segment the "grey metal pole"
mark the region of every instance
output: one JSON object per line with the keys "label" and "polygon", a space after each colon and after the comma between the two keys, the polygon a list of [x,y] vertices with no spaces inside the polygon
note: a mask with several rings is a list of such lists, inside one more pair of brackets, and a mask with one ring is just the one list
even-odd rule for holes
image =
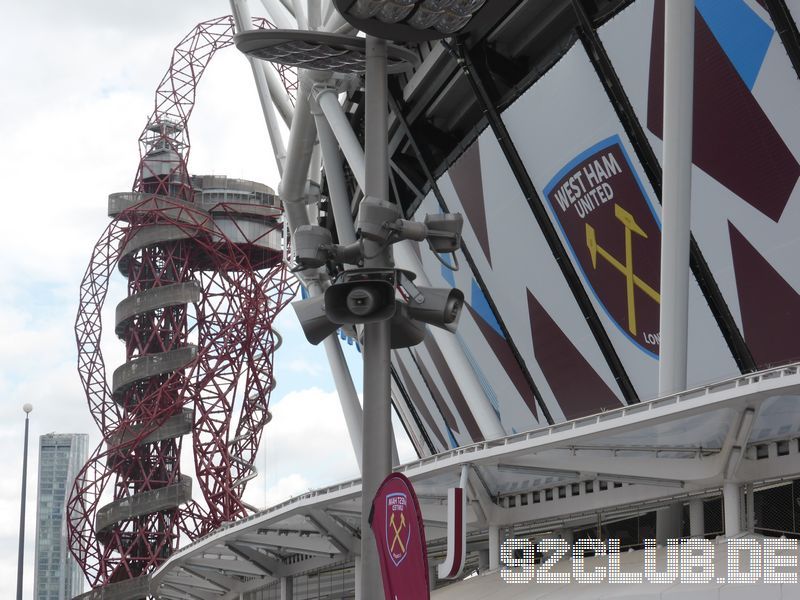
{"label": "grey metal pole", "polygon": [[[362,600],[377,600],[384,597],[380,568],[375,541],[368,520],[373,499],[381,482],[392,470],[391,451],[390,368],[390,320],[380,322],[365,324],[363,353],[364,361],[364,398],[363,421],[361,547],[360,591]],[[388,115],[386,58],[387,54],[387,41],[366,36],[366,109],[365,114],[366,196],[388,201],[388,141],[387,137]],[[365,256],[372,257],[365,261],[365,267],[391,268],[390,249],[383,250],[378,243],[364,240]]]}
{"label": "grey metal pole", "polygon": [[666,395],[686,389],[687,379],[688,316],[691,191],[693,122],[694,31],[695,17],[695,0],[665,2],[664,97],[663,124],[663,179],[661,271],[659,395]]}
{"label": "grey metal pole", "polygon": [[23,464],[21,494],[18,558],[17,583],[17,592],[16,596],[17,600],[22,600],[23,573],[24,561],[24,545],[25,523],[26,496],[27,476],[28,447],[29,429],[29,415],[32,410],[32,405],[28,403],[23,405],[23,409],[26,414],[25,422],[24,443]]}
{"label": "grey metal pole", "polygon": [[381,482],[391,471],[390,389],[389,373],[390,351],[390,320],[365,325],[364,338],[364,388],[362,476],[361,557],[361,587],[363,600],[383,598],[382,579],[376,544],[368,519],[373,499]]}

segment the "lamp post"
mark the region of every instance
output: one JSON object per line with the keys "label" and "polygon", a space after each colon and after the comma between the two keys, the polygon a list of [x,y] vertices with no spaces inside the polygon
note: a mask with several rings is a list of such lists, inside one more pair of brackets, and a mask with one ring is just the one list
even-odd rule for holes
{"label": "lamp post", "polygon": [[[386,40],[409,41],[436,40],[464,31],[484,4],[486,0],[456,0],[449,2],[437,2],[429,0],[334,0],[334,5],[349,23],[367,34],[366,51],[366,98],[365,119],[366,197],[388,202],[388,173]],[[373,499],[381,482],[391,471],[391,461],[386,436],[390,435],[390,404],[389,367],[391,343],[388,320],[364,325],[364,401],[360,588],[361,598],[377,599],[384,596],[374,538],[368,521]],[[366,266],[384,268],[393,266],[392,254],[376,248],[374,263]]]}
{"label": "lamp post", "polygon": [[[400,216],[387,207],[389,196],[388,117],[387,74],[407,69],[417,59],[412,52],[401,47],[388,45],[386,40],[370,36],[365,39],[321,32],[272,30],[245,33],[237,35],[237,47],[250,57],[287,64],[312,71],[331,71],[364,75],[366,84],[365,191],[366,204],[376,203],[393,218]],[[365,324],[363,336],[364,380],[364,404],[361,436],[362,504],[360,566],[357,570],[359,598],[377,599],[383,596],[380,566],[369,519],[372,500],[383,479],[392,471],[392,443],[390,389],[390,370],[391,328],[389,318]],[[364,268],[376,270],[392,270],[393,266],[391,247],[383,241],[363,238]],[[376,222],[359,212],[361,226],[380,231],[383,221]],[[340,326],[331,323],[319,340],[323,339]],[[305,178],[308,167],[297,174]],[[287,169],[283,181],[293,174]],[[311,282],[310,288],[319,285]]]}
{"label": "lamp post", "polygon": [[[463,293],[424,287],[429,299],[416,288],[413,295],[420,306],[397,302],[392,288],[412,279],[395,271],[391,244],[401,239],[427,240],[428,234],[458,241],[454,247],[434,252],[454,252],[460,243],[461,217],[442,225],[447,233],[430,233],[434,220],[416,227],[401,218],[401,211],[389,199],[388,99],[387,73],[406,69],[416,59],[409,50],[386,42],[390,40],[418,41],[445,37],[465,28],[486,0],[456,0],[444,3],[427,0],[334,0],[334,5],[349,23],[367,34],[366,39],[327,33],[277,30],[239,33],[235,45],[248,56],[311,70],[365,75],[364,199],[360,204],[355,232],[360,245],[358,267],[345,272],[356,277],[351,284],[343,280],[327,289],[323,298],[317,297],[294,304],[307,338],[316,345],[343,324],[363,324],[364,400],[361,441],[362,477],[361,549],[356,568],[356,598],[374,600],[384,597],[380,566],[369,517],[374,497],[383,479],[390,474],[392,465],[391,442],[390,350],[419,343],[424,335],[424,322],[453,332],[463,301]],[[297,270],[302,273],[324,266],[318,255],[333,249],[331,244],[320,242],[331,234],[319,227],[295,228],[292,233],[297,255]],[[391,292],[387,303],[380,290],[388,286]],[[297,177],[307,177],[307,166],[296,173]],[[292,174],[287,167],[281,187]],[[331,256],[346,262],[342,253]],[[399,227],[390,232],[389,223]]]}
{"label": "lamp post", "polygon": [[17,591],[16,596],[17,600],[22,600],[23,571],[24,561],[24,543],[25,521],[26,496],[27,474],[28,445],[29,431],[29,415],[33,408],[30,403],[25,403],[22,408],[26,414],[25,421],[24,443],[23,464],[21,492],[20,522],[19,531],[18,565],[17,578]]}

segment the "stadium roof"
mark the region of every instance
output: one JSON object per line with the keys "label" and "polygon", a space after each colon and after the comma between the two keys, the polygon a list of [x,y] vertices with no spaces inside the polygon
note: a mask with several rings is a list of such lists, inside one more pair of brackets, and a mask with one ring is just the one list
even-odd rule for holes
{"label": "stadium roof", "polygon": [[[432,557],[442,553],[446,528],[446,490],[457,485],[463,465],[470,468],[468,529],[468,543],[474,546],[485,544],[488,522],[532,533],[593,524],[599,510],[608,518],[642,513],[672,501],[702,495],[731,477],[739,481],[778,479],[795,474],[799,452],[800,422],[786,417],[795,414],[800,392],[800,364],[745,376],[644,403],[461,448],[396,467],[411,479],[421,501]],[[151,591],[167,599],[219,598],[260,588],[279,578],[352,564],[358,551],[360,516],[360,480],[354,480],[305,494],[229,525],[178,551],[152,576]],[[777,440],[795,440],[783,455],[777,455]]]}

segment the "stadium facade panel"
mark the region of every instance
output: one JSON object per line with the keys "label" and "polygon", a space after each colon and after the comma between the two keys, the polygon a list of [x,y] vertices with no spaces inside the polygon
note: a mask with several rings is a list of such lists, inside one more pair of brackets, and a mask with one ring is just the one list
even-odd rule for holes
{"label": "stadium facade panel", "polygon": [[[642,0],[604,4],[607,11],[582,11],[592,33],[558,1],[533,9],[523,1],[485,32],[476,32],[440,58],[432,49],[431,73],[403,96],[410,101],[399,109],[407,126],[394,161],[408,165],[403,141],[428,163],[420,171],[432,175],[421,186],[422,201],[397,186],[399,197],[418,218],[431,211],[460,212],[466,219],[459,271],[448,270],[425,248],[421,257],[428,278],[465,291],[468,308],[457,336],[509,435],[535,423],[556,422],[658,396],[661,127],[663,60],[663,0]],[[697,2],[693,232],[688,383],[690,387],[800,358],[797,317],[800,312],[800,271],[796,268],[800,165],[800,130],[794,107],[800,104],[800,81],[764,2],[737,0],[723,7],[713,2]],[[422,413],[442,415],[433,437],[460,446],[469,409],[453,404],[434,355],[425,349],[395,352],[395,375],[409,389],[403,398],[423,398],[419,383],[432,395]],[[507,37],[519,31],[519,17],[549,15],[552,28],[512,45]],[[426,131],[440,123],[446,134],[462,139],[440,161]],[[525,54],[545,44],[550,52]],[[421,91],[427,81],[436,89]]]}

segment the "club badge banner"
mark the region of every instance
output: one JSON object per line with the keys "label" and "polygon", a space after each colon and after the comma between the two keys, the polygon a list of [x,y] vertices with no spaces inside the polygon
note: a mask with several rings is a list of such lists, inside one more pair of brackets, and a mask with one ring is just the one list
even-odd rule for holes
{"label": "club badge banner", "polygon": [[392,473],[383,481],[373,501],[370,516],[370,524],[375,537],[380,561],[385,596],[386,600],[424,600],[430,598],[429,587],[427,554],[422,516],[411,482],[402,474]]}
{"label": "club badge banner", "polygon": [[659,326],[660,292],[660,220],[616,134],[591,147],[576,157],[556,174],[544,190],[551,210],[583,275],[584,280],[610,319],[641,350],[657,360],[659,353],[660,331]]}

